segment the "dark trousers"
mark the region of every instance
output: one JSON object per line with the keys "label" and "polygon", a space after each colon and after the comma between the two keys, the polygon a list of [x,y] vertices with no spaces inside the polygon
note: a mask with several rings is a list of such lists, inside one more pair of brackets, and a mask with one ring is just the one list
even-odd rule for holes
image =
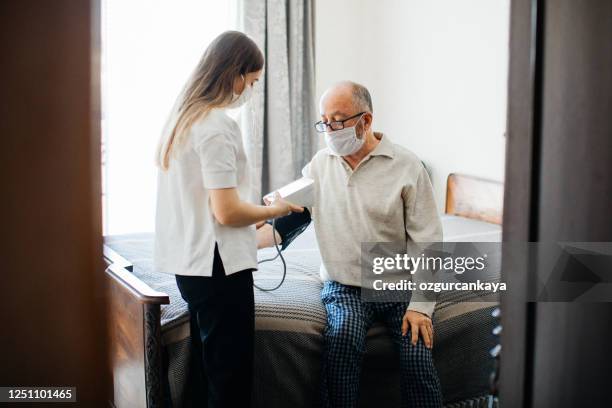
{"label": "dark trousers", "polygon": [[358,406],[358,400],[362,359],[365,352],[367,331],[375,320],[382,320],[387,327],[399,356],[400,369],[401,407],[420,408],[442,408],[441,388],[430,349],[426,348],[421,336],[414,347],[410,341],[410,330],[407,336],[402,336],[401,330],[402,320],[409,302],[365,302],[361,300],[361,288],[349,286],[333,281],[326,281],[321,294],[322,300],[327,312],[327,323],[324,333],[324,348],[322,366],[322,381],[321,388],[322,408],[352,408]]}
{"label": "dark trousers", "polygon": [[192,352],[194,356],[191,378],[196,380],[191,382],[197,389],[188,392],[195,400],[197,394],[206,393],[201,406],[207,402],[208,408],[220,408],[251,407],[254,336],[254,300],[252,270],[242,271],[226,276],[216,245],[212,277],[189,276],[177,275],[176,279],[182,298],[187,302],[191,320],[191,330]]}

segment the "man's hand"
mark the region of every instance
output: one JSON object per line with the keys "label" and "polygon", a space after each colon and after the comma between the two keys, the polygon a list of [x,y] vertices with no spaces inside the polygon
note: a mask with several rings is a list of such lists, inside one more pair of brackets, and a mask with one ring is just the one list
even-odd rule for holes
{"label": "man's hand", "polygon": [[403,318],[402,325],[402,335],[406,336],[408,330],[411,330],[411,342],[413,346],[417,344],[419,333],[421,335],[427,348],[433,348],[433,327],[431,319],[427,315],[411,310],[407,310]]}
{"label": "man's hand", "polygon": [[[261,226],[257,228],[256,233],[257,244],[257,248],[260,249],[274,246],[273,228],[272,225],[268,224],[264,222]],[[279,246],[282,242],[282,239],[279,233],[274,229],[274,234],[276,237],[276,241]]]}

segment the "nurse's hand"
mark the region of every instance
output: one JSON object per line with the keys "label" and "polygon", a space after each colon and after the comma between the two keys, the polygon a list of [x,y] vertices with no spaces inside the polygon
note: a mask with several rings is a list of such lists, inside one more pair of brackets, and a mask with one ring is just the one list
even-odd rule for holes
{"label": "nurse's hand", "polygon": [[275,215],[275,217],[284,216],[289,214],[292,212],[296,212],[300,213],[304,211],[304,208],[288,201],[282,198],[278,192],[275,192],[273,196],[273,200],[274,201],[270,202],[266,199],[263,200],[267,203],[266,204],[273,208],[278,210],[278,214]]}

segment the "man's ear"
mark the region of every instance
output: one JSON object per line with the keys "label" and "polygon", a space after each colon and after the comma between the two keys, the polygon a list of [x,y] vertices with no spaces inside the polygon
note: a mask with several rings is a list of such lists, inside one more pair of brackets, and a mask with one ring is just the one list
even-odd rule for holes
{"label": "man's ear", "polygon": [[364,131],[368,131],[371,127],[373,118],[372,114],[368,112],[364,115],[363,120]]}

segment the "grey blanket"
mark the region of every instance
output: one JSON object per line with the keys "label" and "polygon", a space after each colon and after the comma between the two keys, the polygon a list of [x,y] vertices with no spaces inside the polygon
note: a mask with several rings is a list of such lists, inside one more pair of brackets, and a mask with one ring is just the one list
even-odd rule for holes
{"label": "grey blanket", "polygon": [[[309,227],[284,253],[287,264],[287,277],[282,287],[274,292],[255,291],[256,313],[255,367],[253,400],[256,407],[317,407],[319,384],[319,374],[322,342],[321,338],[326,319],[325,311],[320,299],[321,282],[319,276],[320,259],[313,230]],[[488,391],[488,378],[493,362],[488,353],[496,342],[490,332],[496,323],[490,314],[496,303],[468,302],[456,294],[450,293],[440,296],[434,316],[435,336],[434,359],[442,385],[445,404],[450,407],[473,407],[484,406],[484,396]],[[174,407],[189,406],[184,399],[186,389],[190,346],[187,307],[180,296],[173,276],[154,272],[152,262],[153,234],[131,234],[106,238],[104,243],[134,264],[134,274],[153,288],[169,294],[170,304],[162,307],[162,333],[167,359],[166,369],[171,400]],[[364,361],[361,390],[361,407],[399,407],[399,364],[384,326],[376,325],[368,332],[367,351]],[[499,241],[499,226],[447,216],[443,220],[445,240],[468,241]],[[263,287],[274,287],[282,275],[282,264],[278,261],[262,264],[254,275],[256,284]],[[263,259],[275,254],[273,248],[260,251],[259,258]]]}

